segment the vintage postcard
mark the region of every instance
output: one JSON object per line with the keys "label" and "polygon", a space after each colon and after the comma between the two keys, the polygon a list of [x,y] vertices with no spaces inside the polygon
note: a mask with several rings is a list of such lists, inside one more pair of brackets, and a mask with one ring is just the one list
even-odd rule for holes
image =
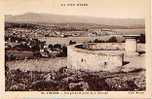
{"label": "vintage postcard", "polygon": [[139,99],[150,98],[151,94],[152,68],[151,62],[152,58],[151,35],[150,0],[0,0],[0,39],[0,53],[1,63],[0,72],[1,76],[0,87],[2,99],[16,99],[20,98],[27,99],[68,99],[81,99],[121,98],[133,98]]}

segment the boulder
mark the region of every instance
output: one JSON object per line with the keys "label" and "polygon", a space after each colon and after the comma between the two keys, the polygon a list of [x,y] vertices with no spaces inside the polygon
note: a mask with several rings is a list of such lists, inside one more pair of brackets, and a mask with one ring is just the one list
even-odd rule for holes
{"label": "boulder", "polygon": [[74,83],[69,83],[69,90],[72,91],[85,91],[89,90],[89,86],[87,82],[86,82],[80,81],[82,82]]}

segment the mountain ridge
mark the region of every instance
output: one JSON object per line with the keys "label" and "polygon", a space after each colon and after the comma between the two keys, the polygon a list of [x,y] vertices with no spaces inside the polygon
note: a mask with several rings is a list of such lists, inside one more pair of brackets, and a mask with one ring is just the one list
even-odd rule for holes
{"label": "mountain ridge", "polygon": [[44,14],[34,13],[24,13],[26,14],[18,15],[5,15],[5,22],[23,23],[86,23],[99,24],[110,25],[127,26],[144,26],[144,19],[124,19],[120,18],[122,19],[110,18],[102,18],[86,16],[82,16],[66,15],[50,14],[42,13]]}

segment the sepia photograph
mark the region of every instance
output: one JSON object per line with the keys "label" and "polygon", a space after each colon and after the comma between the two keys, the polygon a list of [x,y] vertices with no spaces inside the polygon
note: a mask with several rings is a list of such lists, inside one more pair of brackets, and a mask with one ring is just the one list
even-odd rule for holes
{"label": "sepia photograph", "polygon": [[[110,0],[101,0],[100,8],[93,9],[88,12],[79,11],[79,13],[72,13],[68,10],[63,13],[61,9],[71,9],[72,6],[81,7],[76,4],[66,4],[58,4],[61,10],[49,12],[41,10],[27,10],[20,13],[15,12],[9,13],[5,15],[5,62],[5,91],[146,91],[146,70],[145,57],[146,51],[145,47],[146,41],[144,9],[144,0],[139,0],[139,2],[134,3],[125,1],[117,0],[115,1],[121,1],[110,4],[109,3]],[[89,10],[90,4],[86,4],[80,9],[85,9]]]}

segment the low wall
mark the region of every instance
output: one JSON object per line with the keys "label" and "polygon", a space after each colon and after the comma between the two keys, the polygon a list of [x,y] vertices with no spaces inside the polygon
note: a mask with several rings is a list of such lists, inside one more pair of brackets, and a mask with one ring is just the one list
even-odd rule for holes
{"label": "low wall", "polygon": [[125,44],[123,43],[89,43],[89,45],[88,43],[86,47],[89,49],[95,50],[99,50],[104,49],[109,50],[111,49],[116,50],[125,50],[125,46],[124,48]]}
{"label": "low wall", "polygon": [[[109,50],[111,49],[116,50],[125,50],[125,45],[127,44],[123,43],[88,43],[90,44],[86,44],[85,47],[90,50],[100,50],[104,49]],[[138,53],[140,51],[145,51],[145,44],[139,43],[138,42],[136,47],[138,48],[136,48]]]}
{"label": "low wall", "polygon": [[[77,42],[75,43],[80,43],[87,42],[91,40],[97,39],[102,40],[107,40],[111,37],[109,36],[105,36],[101,37],[70,37],[66,38],[56,37],[42,37],[38,39],[42,41],[46,41],[46,43],[47,45],[52,44],[58,44],[69,45],[70,40],[75,41]],[[145,44],[138,43],[137,46],[137,51],[145,51]],[[125,49],[125,43],[118,43],[121,45],[117,46],[119,44],[117,44],[111,43],[112,44],[113,44],[114,47],[122,49]],[[104,47],[109,46],[110,46],[110,43],[108,45],[108,43],[103,44],[105,43],[100,44],[102,43],[97,43],[97,50],[99,46],[99,49],[101,45],[101,47],[106,46]]]}

